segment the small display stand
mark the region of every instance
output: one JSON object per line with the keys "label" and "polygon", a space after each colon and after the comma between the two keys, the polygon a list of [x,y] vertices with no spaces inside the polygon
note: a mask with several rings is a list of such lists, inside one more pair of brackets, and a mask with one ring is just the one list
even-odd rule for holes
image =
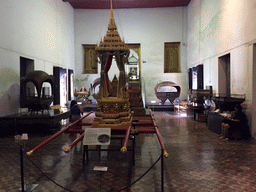
{"label": "small display stand", "polygon": [[110,128],[86,128],[84,133],[84,137],[83,144],[86,145],[108,145],[110,144],[111,130]]}
{"label": "small display stand", "polygon": [[83,143],[84,147],[83,156],[83,164],[84,166],[85,155],[86,153],[86,159],[88,163],[89,156],[88,152],[89,152],[88,146],[91,145],[95,145],[97,146],[99,150],[99,155],[101,151],[101,145],[110,145],[111,135],[111,129],[109,128],[86,128],[84,132],[84,138]]}
{"label": "small display stand", "polygon": [[[98,146],[99,152],[99,156],[100,158],[101,146],[102,145],[107,146],[105,145],[110,145],[111,135],[111,129],[109,128],[86,128],[84,132],[84,138],[83,143],[84,147],[83,156],[83,164],[84,166],[85,151],[86,153],[86,158],[88,163],[88,145],[94,145]],[[106,172],[108,169],[108,167],[102,166],[94,166],[93,170],[96,171],[100,172],[100,183],[101,183],[102,176],[102,172]],[[103,189],[101,186],[95,190],[98,191],[103,192],[108,190]]]}

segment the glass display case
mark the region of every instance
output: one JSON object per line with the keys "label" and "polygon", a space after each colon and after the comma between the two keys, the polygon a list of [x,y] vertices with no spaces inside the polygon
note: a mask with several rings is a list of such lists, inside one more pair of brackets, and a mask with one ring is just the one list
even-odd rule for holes
{"label": "glass display case", "polygon": [[216,105],[216,109],[219,109],[220,111],[221,112],[226,111],[230,111],[230,112],[235,110],[235,106],[244,102],[246,97],[246,95],[244,94],[229,94],[231,95],[217,93],[213,95],[212,99],[215,103]]}
{"label": "glass display case", "polygon": [[127,67],[126,70],[128,74],[129,78],[129,80],[138,80],[139,78],[139,59],[137,58],[133,55],[130,58],[129,56],[128,62],[126,66]]}

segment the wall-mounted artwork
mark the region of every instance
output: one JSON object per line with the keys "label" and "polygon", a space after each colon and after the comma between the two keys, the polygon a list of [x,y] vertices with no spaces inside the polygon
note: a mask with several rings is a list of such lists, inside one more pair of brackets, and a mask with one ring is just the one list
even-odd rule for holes
{"label": "wall-mounted artwork", "polygon": [[67,106],[65,105],[67,102],[67,78],[66,69],[60,69],[60,105],[63,107]]}
{"label": "wall-mounted artwork", "polygon": [[193,67],[192,70],[192,89],[197,89],[198,88],[197,85],[198,85],[197,80],[198,82],[197,75],[198,67],[196,66],[197,67]]}
{"label": "wall-mounted artwork", "polygon": [[97,74],[98,72],[98,64],[97,55],[95,49],[96,45],[83,45],[83,74]]}
{"label": "wall-mounted artwork", "polygon": [[178,42],[174,43],[165,43],[164,52],[164,73],[180,73],[180,43]]}

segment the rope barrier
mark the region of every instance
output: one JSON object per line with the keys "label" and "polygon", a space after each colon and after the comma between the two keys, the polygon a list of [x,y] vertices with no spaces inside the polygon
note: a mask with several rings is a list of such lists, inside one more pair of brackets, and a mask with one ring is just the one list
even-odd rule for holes
{"label": "rope barrier", "polygon": [[[154,119],[153,119],[151,111],[150,110],[151,120],[152,118],[154,129],[155,127],[155,132],[157,133],[158,139],[160,143],[162,151],[162,153],[160,156],[152,166],[143,174],[137,179],[129,185],[117,191],[119,192],[128,188],[129,188],[136,183],[141,179],[158,163],[160,159],[162,160],[161,164],[162,170],[163,168],[163,156],[168,157],[168,153],[166,151],[164,143],[157,126]],[[71,190],[64,187],[53,180],[49,177],[32,161],[29,156],[32,153],[25,153],[23,148],[22,151],[23,152],[24,152],[29,161],[35,166],[38,171],[42,173],[45,177],[58,186],[67,191],[72,192]],[[128,150],[126,148],[128,139],[128,137],[129,139],[132,123],[127,131],[126,129],[125,140],[122,150],[120,151],[125,152]],[[79,121],[75,121],[75,122],[66,127],[64,130],[62,130],[53,136],[55,136],[54,138],[50,138],[47,140],[48,142],[50,141],[49,139],[53,139],[55,138],[66,130],[67,131],[73,125]],[[82,139],[84,133],[72,143],[66,151],[66,152],[71,150],[74,145]],[[161,169],[162,177],[161,179],[162,183],[162,192],[163,190],[163,169],[162,171]],[[41,143],[40,145],[36,147],[36,151],[37,150],[43,146]],[[86,117],[90,114],[93,112],[91,112],[86,115],[82,117],[82,119]],[[35,148],[31,151],[34,152]],[[46,143],[43,142],[45,146]],[[123,149],[125,148],[126,150]]]}
{"label": "rope barrier", "polygon": [[26,155],[28,154],[24,152],[24,150],[23,151],[28,159],[29,159],[30,162],[35,166],[37,170],[43,174],[43,176],[44,176],[52,182],[63,189],[69,191],[70,192],[74,192],[72,191],[71,190],[64,187],[53,180],[44,173],[31,159],[29,156],[30,155]]}
{"label": "rope barrier", "polygon": [[[29,160],[35,167],[39,172],[49,180],[58,186],[65,190],[71,192],[75,192],[69,189],[64,187],[55,181],[53,180],[42,171],[32,160],[27,153],[25,153],[24,150],[22,150],[23,154],[24,152],[25,154],[26,156]],[[159,161],[162,157],[162,155],[160,155],[160,156],[152,166],[143,174],[137,179],[129,185],[117,191],[118,192],[119,192],[128,188],[129,188],[140,180],[155,166]]]}
{"label": "rope barrier", "polygon": [[119,192],[126,189],[130,187],[136,183],[146,175],[156,164],[162,157],[162,155],[160,155],[160,156],[152,166],[143,174],[141,176],[128,186],[117,191],[118,192]]}

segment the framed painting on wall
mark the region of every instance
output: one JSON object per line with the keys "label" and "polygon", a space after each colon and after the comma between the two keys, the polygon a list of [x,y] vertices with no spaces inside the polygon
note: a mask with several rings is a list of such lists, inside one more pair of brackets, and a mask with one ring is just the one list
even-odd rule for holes
{"label": "framed painting on wall", "polygon": [[97,54],[95,50],[96,45],[86,44],[87,45],[83,45],[83,74],[97,74],[98,72],[98,65]]}
{"label": "framed painting on wall", "polygon": [[178,42],[174,42],[172,43],[165,43],[164,48],[164,73],[180,73],[180,43]]}

